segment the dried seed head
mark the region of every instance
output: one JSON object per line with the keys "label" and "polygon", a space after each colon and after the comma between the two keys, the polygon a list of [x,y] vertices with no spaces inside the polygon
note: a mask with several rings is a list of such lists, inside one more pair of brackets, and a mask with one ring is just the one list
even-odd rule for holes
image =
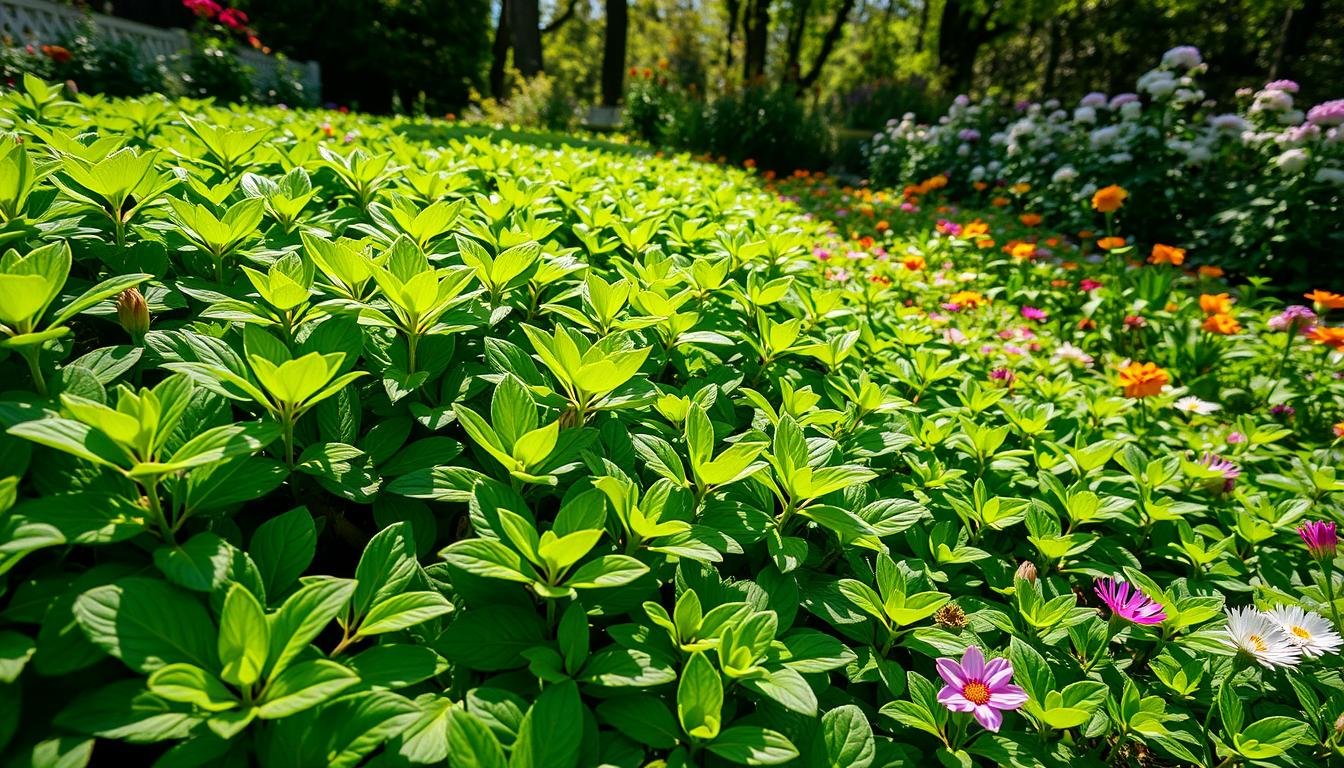
{"label": "dried seed head", "polygon": [[939,608],[934,615],[934,619],[937,625],[945,628],[954,629],[960,629],[966,627],[967,623],[967,618],[963,609],[954,603],[948,603]]}

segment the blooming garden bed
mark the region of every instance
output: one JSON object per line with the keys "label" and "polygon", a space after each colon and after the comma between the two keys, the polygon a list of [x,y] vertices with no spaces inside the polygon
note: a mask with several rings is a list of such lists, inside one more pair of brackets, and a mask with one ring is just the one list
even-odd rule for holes
{"label": "blooming garden bed", "polygon": [[193,101],[77,99],[30,79],[1,102],[0,353],[6,356],[0,425],[0,750],[36,764],[380,766],[805,765],[1322,765],[1343,757],[1336,720],[1344,714],[1335,559],[1344,433],[1344,298],[1324,284],[1291,306],[1250,284],[1228,285],[1210,253],[1112,232],[1134,197],[1122,184],[1101,184],[1088,201],[1086,237],[1023,205],[957,210],[940,175],[895,191],[844,187],[812,173],[776,179],[687,159],[447,134],[432,123],[277,109],[228,110]]}

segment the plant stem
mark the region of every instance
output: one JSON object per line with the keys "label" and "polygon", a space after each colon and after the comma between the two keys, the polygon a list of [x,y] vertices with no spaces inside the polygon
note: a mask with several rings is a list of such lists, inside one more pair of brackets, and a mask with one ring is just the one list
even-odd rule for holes
{"label": "plant stem", "polygon": [[159,478],[155,478],[146,482],[144,486],[150,514],[162,537],[167,543],[173,543],[175,539],[173,531],[166,519],[158,493]]}
{"label": "plant stem", "polygon": [[46,382],[40,368],[40,345],[30,345],[22,348],[22,355],[27,363],[38,394],[45,397],[48,393]]}
{"label": "plant stem", "polygon": [[1292,351],[1293,343],[1296,332],[1296,323],[1291,322],[1285,334],[1285,342],[1283,352],[1271,377],[1271,381],[1269,389],[1266,394],[1263,405],[1267,405],[1272,398],[1278,387],[1281,374],[1287,363]]}
{"label": "plant stem", "polygon": [[1340,618],[1336,604],[1334,595],[1333,582],[1333,558],[1322,558],[1322,572],[1324,583],[1324,589],[1328,605],[1335,629],[1339,630],[1341,626]]}

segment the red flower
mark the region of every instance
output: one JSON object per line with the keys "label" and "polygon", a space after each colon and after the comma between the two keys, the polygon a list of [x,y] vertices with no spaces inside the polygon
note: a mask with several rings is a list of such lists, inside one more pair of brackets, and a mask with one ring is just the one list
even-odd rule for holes
{"label": "red flower", "polygon": [[67,49],[58,45],[43,45],[41,48],[42,53],[55,63],[60,64],[68,62],[72,59],[72,53]]}
{"label": "red flower", "polygon": [[248,15],[240,10],[233,8],[228,8],[219,13],[218,21],[234,31],[241,31],[245,28],[248,21]]}
{"label": "red flower", "polygon": [[209,19],[215,18],[221,11],[221,6],[212,0],[183,0],[183,6],[200,18]]}

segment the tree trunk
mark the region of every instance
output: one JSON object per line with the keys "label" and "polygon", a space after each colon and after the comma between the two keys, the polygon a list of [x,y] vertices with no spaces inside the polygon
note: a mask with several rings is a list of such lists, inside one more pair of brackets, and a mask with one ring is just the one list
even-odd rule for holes
{"label": "tree trunk", "polygon": [[844,28],[857,0],[842,0],[841,7],[837,10],[835,18],[823,37],[822,44],[817,56],[808,72],[799,82],[800,91],[811,87],[817,81],[826,62],[840,38]]}
{"label": "tree trunk", "polygon": [[[914,52],[919,53],[924,50],[927,30],[930,16],[930,9],[932,4],[932,0],[924,0],[921,4],[916,36],[914,47]],[[894,7],[894,2],[889,8]]]}
{"label": "tree trunk", "polygon": [[770,21],[770,0],[749,0],[744,19],[744,28],[745,47],[743,76],[745,82],[751,82],[763,76],[765,69]]}
{"label": "tree trunk", "polygon": [[611,107],[616,106],[621,99],[626,68],[626,59],[628,28],[628,0],[606,0],[606,15],[601,83],[602,87],[602,105]]}
{"label": "tree trunk", "polygon": [[972,0],[946,0],[939,24],[938,55],[940,66],[950,74],[949,89],[958,93],[966,93],[971,89],[976,58],[981,47],[995,35],[988,32],[988,25],[996,9],[996,3],[991,3],[983,13],[977,13]]}
{"label": "tree trunk", "polygon": [[548,24],[540,29],[542,34],[548,34],[558,30],[574,16],[578,4],[578,0],[570,0],[569,4],[565,10]]}
{"label": "tree trunk", "polygon": [[508,53],[511,47],[511,33],[508,22],[510,11],[510,0],[502,0],[499,18],[492,48],[492,62],[489,74],[489,82],[490,94],[495,99],[500,100],[505,98],[505,73]]}
{"label": "tree trunk", "polygon": [[1047,52],[1041,98],[1046,98],[1055,91],[1060,55],[1060,49],[1063,43],[1062,36],[1062,19],[1053,16],[1047,23]]}
{"label": "tree trunk", "polygon": [[789,29],[786,41],[786,60],[782,83],[787,84],[797,84],[802,76],[800,59],[801,55],[801,47],[812,0],[797,0],[793,19]]}
{"label": "tree trunk", "polygon": [[736,33],[739,22],[740,8],[740,0],[725,0],[725,7],[728,17],[726,27],[725,67],[730,70],[734,62],[734,46],[736,39]]}
{"label": "tree trunk", "polygon": [[522,76],[529,79],[543,71],[543,64],[540,29],[540,14],[538,0],[509,0],[510,14],[514,54],[514,64]]}

